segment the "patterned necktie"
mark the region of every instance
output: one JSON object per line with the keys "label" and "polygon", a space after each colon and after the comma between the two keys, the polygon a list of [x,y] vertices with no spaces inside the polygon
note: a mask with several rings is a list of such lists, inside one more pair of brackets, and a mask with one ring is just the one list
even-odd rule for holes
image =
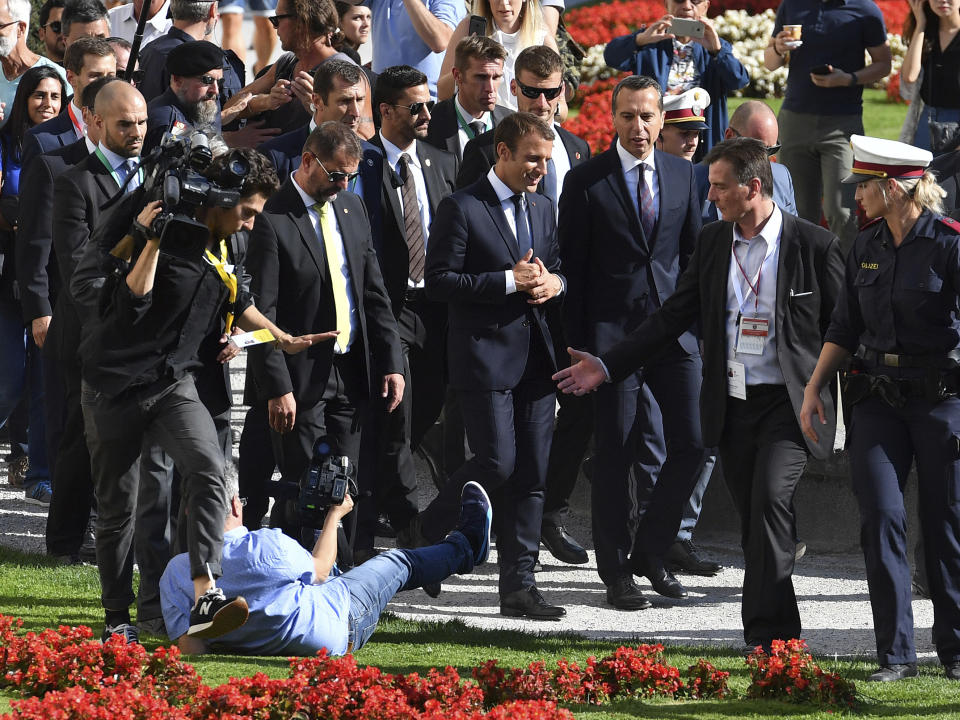
{"label": "patterned necktie", "polygon": [[136,187],[135,178],[127,184],[127,179],[133,171],[136,161],[135,159],[127,159],[116,165],[115,171],[120,188],[123,188],[124,193],[128,193]]}
{"label": "patterned necktie", "polygon": [[516,235],[521,259],[532,247],[532,242],[523,194],[516,194],[512,198],[515,207]]}
{"label": "patterned necktie", "polygon": [[411,157],[405,153],[400,156],[397,167],[403,184],[401,190],[401,198],[403,209],[404,232],[408,251],[408,258],[409,278],[416,283],[422,281],[424,275],[425,257],[425,250],[423,230],[414,175],[410,169]]}
{"label": "patterned necktie", "polygon": [[552,200],[555,208],[558,202],[557,191],[557,180],[556,167],[552,157],[547,163],[547,174],[543,179],[541,187],[544,195]]}
{"label": "patterned necktie", "polygon": [[313,208],[319,215],[322,238],[335,303],[336,330],[341,331],[336,339],[336,343],[342,353],[346,351],[350,344],[351,337],[350,308],[347,294],[346,279],[341,270],[341,262],[338,251],[336,233],[334,227],[335,220],[332,213],[330,202],[314,203]]}
{"label": "patterned necktie", "polygon": [[469,123],[470,128],[473,130],[475,137],[480,135],[486,132],[486,127],[485,123],[479,120],[474,120]]}
{"label": "patterned necktie", "polygon": [[651,240],[656,222],[656,215],[653,198],[651,190],[646,181],[645,164],[641,163],[638,167],[638,205],[640,212],[640,217],[641,225],[646,239]]}

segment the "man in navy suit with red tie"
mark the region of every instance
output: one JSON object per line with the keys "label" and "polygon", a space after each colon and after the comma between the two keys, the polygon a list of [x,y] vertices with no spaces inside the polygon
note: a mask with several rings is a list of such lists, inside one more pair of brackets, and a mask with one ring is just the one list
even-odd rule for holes
{"label": "man in navy suit with red tie", "polygon": [[424,540],[440,539],[452,528],[462,487],[469,481],[478,482],[489,491],[494,501],[500,564],[500,611],[503,615],[555,621],[565,614],[564,608],[548,604],[536,588],[533,571],[539,543],[546,470],[553,424],[556,394],[549,380],[555,361],[550,332],[545,321],[544,305],[563,292],[553,203],[535,192],[551,158],[554,132],[545,122],[528,112],[503,118],[496,130],[497,163],[484,178],[441,201],[429,232],[425,271],[427,298],[448,303],[448,346],[450,382],[460,398],[466,434],[474,456],[452,475],[436,499],[416,519]]}
{"label": "man in navy suit with red tie", "polygon": [[[564,329],[569,346],[596,354],[605,352],[659,308],[674,291],[701,229],[700,203],[691,162],[653,149],[664,121],[661,86],[652,78],[630,75],[613,90],[612,102],[617,141],[609,150],[576,167],[566,174],[559,209],[561,255],[569,284],[563,307]],[[677,599],[687,596],[684,587],[664,568],[663,557],[679,530],[683,507],[707,463],[701,436],[698,405],[702,366],[696,337],[687,330],[638,371],[621,382],[602,386],[595,397],[595,464],[592,486],[593,535],[598,568],[610,605],[627,611],[649,607],[632,576],[646,576],[658,594]],[[639,491],[651,493],[636,531]],[[636,486],[627,479],[635,462]]]}

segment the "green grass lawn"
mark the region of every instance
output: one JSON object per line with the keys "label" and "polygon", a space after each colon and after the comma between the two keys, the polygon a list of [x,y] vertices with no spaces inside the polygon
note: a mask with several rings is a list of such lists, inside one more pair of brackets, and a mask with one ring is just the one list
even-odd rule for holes
{"label": "green grass lawn", "polygon": [[[375,665],[390,673],[424,672],[435,666],[452,665],[469,678],[471,668],[493,657],[503,666],[524,666],[540,658],[551,664],[563,656],[582,663],[589,655],[604,656],[621,643],[602,642],[568,634],[539,637],[515,632],[474,630],[459,622],[421,623],[386,617],[372,641],[355,656],[361,664]],[[54,567],[43,557],[25,556],[0,548],[0,613],[21,617],[28,631],[63,625],[88,624],[98,633],[102,628],[97,571],[88,567]],[[864,704],[856,716],[866,718],[902,718],[953,719],[960,715],[960,685],[944,680],[939,665],[925,665],[919,678],[886,686],[859,684]],[[727,719],[732,718],[791,717],[829,718],[834,714],[776,702],[736,699],[720,701],[619,701],[604,707],[572,707],[577,718],[601,720],[635,717]],[[192,661],[209,686],[260,671],[279,678],[287,674],[287,659],[220,655],[195,657]],[[744,661],[736,652],[705,648],[669,647],[665,659],[683,670],[702,656],[731,674],[730,686],[742,696],[750,680]],[[822,661],[827,669],[838,669],[856,681],[862,681],[873,668],[872,662]],[[643,623],[643,612],[623,615],[625,623]],[[0,694],[0,711],[5,711],[14,694]],[[158,644],[144,638],[150,650]],[[695,612],[695,608],[676,611]]]}

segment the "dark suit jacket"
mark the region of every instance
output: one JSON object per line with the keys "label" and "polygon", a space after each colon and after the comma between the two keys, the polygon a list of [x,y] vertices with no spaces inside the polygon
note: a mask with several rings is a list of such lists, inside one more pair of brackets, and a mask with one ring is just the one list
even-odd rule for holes
{"label": "dark suit jacket", "polygon": [[24,136],[22,147],[21,164],[22,172],[26,170],[34,157],[60,147],[73,144],[78,140],[74,126],[64,103],[63,109],[58,116],[28,129]]}
{"label": "dark suit jacket", "polygon": [[[717,446],[722,436],[727,399],[726,352],[727,287],[733,237],[732,222],[716,222],[706,226],[700,236],[696,250],[673,295],[652,315],[623,341],[603,354],[602,358],[615,382],[633,372],[685,327],[699,319],[704,347],[704,380],[701,393],[701,415],[704,446]],[[775,331],[777,356],[794,411],[798,416],[802,403],[804,386],[815,368],[829,320],[843,282],[844,264],[837,238],[827,230],[784,212],[777,277]],[[832,450],[836,426],[833,402],[828,393],[825,401],[828,424],[818,431],[819,442],[815,444],[807,439],[808,448],[817,458],[825,458]]]}
{"label": "dark suit jacket", "polygon": [[81,308],[72,296],[70,285],[75,269],[82,259],[88,241],[101,215],[101,208],[106,201],[119,191],[118,183],[94,153],[55,179],[54,188],[56,202],[53,213],[53,246],[61,282],[61,286],[49,333],[61,361],[71,365],[78,361],[77,354],[81,333]]}
{"label": "dark suit jacket", "polygon": [[[395,316],[399,318],[409,277],[409,257],[404,230],[403,213],[398,188],[403,184],[388,163],[378,135],[375,139],[379,150],[382,154],[382,169],[379,184],[384,215],[381,236],[373,238],[381,265],[385,286],[389,295]],[[417,152],[425,180],[432,223],[435,219],[440,201],[454,191],[458,160],[451,154],[423,142],[417,142]],[[424,228],[424,238],[428,241],[430,228]]]}
{"label": "dark suit jacket", "polygon": [[[518,384],[525,370],[532,332],[539,332],[555,366],[552,338],[545,319],[544,306],[530,306],[527,293],[516,292],[507,296],[505,273],[521,259],[516,238],[511,230],[492,185],[485,177],[476,183],[447,197],[441,202],[432,224],[427,250],[425,276],[428,298],[448,303],[448,345],[450,382],[455,388],[474,390],[508,390]],[[559,272],[560,262],[556,238],[556,223],[552,203],[536,194],[527,194],[534,253],[553,274]]]}
{"label": "dark suit jacket", "polygon": [[35,162],[21,174],[20,191],[22,196],[29,199],[29,212],[22,212],[16,238],[16,264],[18,284],[20,288],[23,319],[28,325],[36,318],[51,315],[60,287],[60,280],[55,253],[52,253],[52,221],[54,209],[54,180],[65,171],[85,159],[89,154],[85,138],[73,143],[37,156]]}
{"label": "dark suit jacket", "polygon": [[[251,288],[257,300],[258,309],[282,329],[295,335],[327,331],[335,327],[335,310],[323,242],[314,231],[309,215],[292,181],[288,179],[257,219],[250,240],[247,263],[252,276]],[[358,312],[359,336],[352,340],[351,353],[360,352],[369,387],[386,373],[403,373],[403,362],[399,337],[370,238],[370,228],[362,200],[352,193],[340,192],[333,204],[344,245]],[[260,399],[269,399],[293,392],[299,406],[307,409],[320,402],[331,371],[334,343],[324,342],[296,355],[286,355],[270,346],[260,345],[250,349],[249,361]]]}
{"label": "dark suit jacket", "polygon": [[[462,157],[459,140],[459,127],[453,97],[436,104],[432,112],[426,142],[438,148],[454,154],[458,160]],[[492,117],[494,126],[507,116],[513,113],[511,109],[498,105],[492,110]]]}
{"label": "dark suit jacket", "polygon": [[[376,242],[380,235],[382,223],[381,194],[380,190],[382,166],[382,150],[376,145],[361,139],[363,155],[359,165],[360,181],[362,192],[358,193],[366,206],[373,238]],[[310,131],[308,124],[295,130],[275,137],[261,144],[257,150],[268,157],[277,169],[281,183],[300,167],[303,148]]]}
{"label": "dark suit jacket", "polygon": [[[644,236],[634,198],[629,195],[617,150],[612,148],[567,173],[559,206],[559,219],[561,256],[569,285],[563,308],[563,325],[567,341],[571,346],[595,353],[605,352],[638,326],[674,292],[679,277],[693,251],[701,226],[700,205],[691,162],[656,150],[654,158],[659,184],[659,215],[651,239]],[[697,352],[696,338],[690,332],[680,335],[680,345],[689,353]]]}
{"label": "dark suit jacket", "polygon": [[[475,182],[486,174],[496,161],[496,156],[494,142],[494,131],[488,131],[468,142],[464,150],[459,172],[457,176],[457,189],[462,188]],[[560,127],[554,125],[553,130],[559,134],[567,154],[571,169],[581,164],[590,158],[590,152],[588,144],[579,137]],[[541,190],[544,185],[541,180]]]}

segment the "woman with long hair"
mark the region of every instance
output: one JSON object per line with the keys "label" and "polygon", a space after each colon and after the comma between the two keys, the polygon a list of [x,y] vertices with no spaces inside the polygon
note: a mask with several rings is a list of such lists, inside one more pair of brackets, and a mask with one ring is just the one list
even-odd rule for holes
{"label": "woman with long hair", "polygon": [[844,182],[857,183],[856,197],[871,220],[861,231],[848,254],[844,285],[832,315],[818,363],[804,391],[800,419],[803,432],[813,440],[825,418],[821,395],[843,364],[851,362],[843,383],[843,398],[852,408],[847,437],[852,486],[860,508],[861,538],[873,615],[879,668],[867,680],[887,682],[917,675],[904,491],[912,463],[916,461],[920,523],[929,593],[934,608],[933,641],[948,678],[960,681],[960,392],[960,225],[942,214],[944,191],[928,168],[932,153],[900,142],[853,135],[854,168]]}
{"label": "woman with long hair", "polygon": [[336,0],[335,4],[340,18],[340,29],[344,39],[341,50],[345,52],[352,50],[357,54],[355,61],[359,62],[359,51],[361,46],[369,42],[371,36],[372,20],[372,14],[369,7],[344,0]]}
{"label": "woman with long hair", "polygon": [[901,82],[909,84],[920,80],[919,95],[926,105],[920,115],[912,144],[924,149],[930,149],[936,156],[954,149],[960,142],[960,0],[908,0],[911,10],[904,23],[903,36],[909,45],[901,67]]}
{"label": "woman with long hair", "polygon": [[[558,52],[555,38],[549,34],[543,16],[541,0],[473,0],[473,14],[486,19],[486,34],[502,45],[508,53],[504,63],[504,75],[498,91],[498,104],[517,110],[517,102],[509,87],[514,77],[514,63],[521,50],[534,45],[545,45]],[[444,58],[438,83],[438,99],[442,100],[454,96],[455,86],[452,74],[455,53],[447,52]],[[452,34],[448,48],[455,48],[459,41],[468,35],[471,16],[467,16],[459,24]]]}

